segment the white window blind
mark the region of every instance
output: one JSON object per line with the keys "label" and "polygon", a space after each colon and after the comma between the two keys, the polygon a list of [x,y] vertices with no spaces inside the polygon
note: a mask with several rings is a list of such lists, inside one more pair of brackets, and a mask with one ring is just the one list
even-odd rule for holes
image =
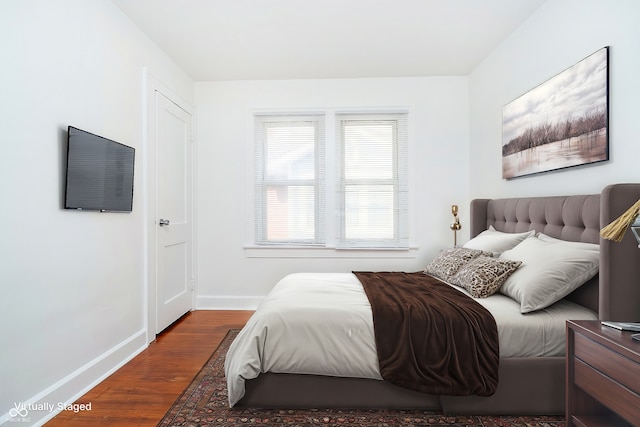
{"label": "white window blind", "polygon": [[324,243],[324,190],[324,121],[322,116],[292,116],[256,115],[255,120],[256,161],[255,192],[255,244],[316,245]]}
{"label": "white window blind", "polygon": [[409,248],[408,213],[408,128],[406,112],[395,114],[345,114],[336,116],[337,131],[337,195],[340,228],[336,246],[344,248]]}

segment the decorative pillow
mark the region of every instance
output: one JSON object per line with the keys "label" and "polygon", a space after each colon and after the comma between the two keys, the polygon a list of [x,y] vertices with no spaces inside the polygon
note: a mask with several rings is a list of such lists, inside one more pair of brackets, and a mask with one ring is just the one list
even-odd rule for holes
{"label": "decorative pillow", "polygon": [[520,261],[505,260],[484,256],[479,256],[462,266],[452,278],[451,283],[467,290],[473,297],[480,298],[485,298],[497,292],[510,275],[517,270],[521,263]]}
{"label": "decorative pillow", "polygon": [[442,280],[448,281],[460,268],[463,265],[471,260],[484,254],[482,251],[457,247],[442,250],[428,265],[423,273],[429,274]]}
{"label": "decorative pillow", "polygon": [[599,268],[599,250],[598,245],[590,245],[578,242],[554,241],[547,241],[534,237],[529,237],[512,249],[501,254],[500,259],[522,261],[522,266],[510,276],[499,291],[508,296],[521,304],[521,312],[526,313],[545,308],[558,301],[579,287],[595,275]]}
{"label": "decorative pillow", "polygon": [[535,235],[535,231],[533,230],[521,233],[507,233],[498,231],[490,225],[490,228],[482,232],[462,246],[465,248],[480,250],[490,252],[494,254],[494,256],[498,256],[505,251],[511,249],[527,238]]}

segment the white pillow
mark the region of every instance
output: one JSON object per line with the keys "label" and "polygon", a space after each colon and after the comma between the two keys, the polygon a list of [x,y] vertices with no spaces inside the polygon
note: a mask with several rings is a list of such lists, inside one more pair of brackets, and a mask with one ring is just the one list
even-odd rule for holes
{"label": "white pillow", "polygon": [[480,250],[493,253],[495,257],[498,256],[505,251],[511,249],[527,238],[536,235],[534,230],[522,233],[507,233],[498,231],[491,225],[489,229],[482,232],[468,242],[463,245],[464,248]]}
{"label": "white pillow", "polygon": [[556,239],[552,241],[547,241],[534,237],[529,237],[512,249],[506,251],[500,255],[500,259],[522,261],[522,265],[508,278],[499,291],[508,296],[521,304],[521,312],[526,313],[545,308],[558,301],[589,280],[599,271],[599,246],[578,242],[569,242]]}
{"label": "white pillow", "polygon": [[575,242],[567,241],[559,239],[552,237],[540,232],[537,234],[537,238],[544,241],[550,242],[554,242],[564,244],[570,247],[590,249],[594,250],[599,251],[599,245],[594,243],[580,242]]}

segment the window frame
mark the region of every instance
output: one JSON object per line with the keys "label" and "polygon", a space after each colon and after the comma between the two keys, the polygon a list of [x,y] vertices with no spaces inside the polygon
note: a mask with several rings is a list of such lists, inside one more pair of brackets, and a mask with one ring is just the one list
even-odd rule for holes
{"label": "window frame", "polygon": [[[324,137],[326,133],[323,114],[277,114],[272,113],[268,114],[254,114],[254,154],[255,158],[254,177],[254,232],[253,241],[256,246],[324,246],[325,241],[324,228],[324,184],[324,150],[325,144]],[[267,128],[274,124],[283,124],[287,123],[310,123],[314,128],[314,175],[312,179],[272,179],[267,176],[267,144],[266,133]],[[268,206],[267,199],[267,193],[269,186],[293,187],[300,186],[312,186],[314,190],[314,237],[310,239],[306,238],[295,239],[269,240],[267,233],[269,217],[267,213]]]}
{"label": "window frame", "polygon": [[[410,244],[411,216],[412,195],[409,191],[409,170],[410,122],[411,116],[409,108],[391,108],[382,110],[352,109],[321,109],[294,111],[255,110],[251,112],[251,122],[255,128],[249,141],[254,165],[250,168],[251,209],[253,219],[248,222],[247,234],[249,242],[243,247],[248,258],[398,258],[413,259],[418,248]],[[396,153],[403,152],[405,167],[402,172],[403,186],[393,193],[404,192],[405,204],[402,223],[394,225],[394,229],[405,236],[399,245],[397,239],[390,240],[387,245],[350,245],[340,241],[342,222],[342,216],[335,213],[340,203],[336,189],[340,184],[337,174],[340,169],[339,160],[338,134],[339,118],[343,116],[395,117],[399,115],[403,117],[404,135],[403,148],[394,149],[394,168],[397,168]],[[317,207],[316,226],[322,239],[313,242],[301,241],[273,242],[259,241],[258,224],[265,216],[256,212],[256,203],[259,190],[256,181],[257,170],[264,171],[265,165],[260,163],[264,157],[264,152],[261,157],[256,150],[257,140],[256,136],[261,130],[257,124],[259,118],[270,120],[288,118],[308,119],[312,117],[320,118],[324,127],[324,139],[319,141],[323,162],[317,163],[317,175],[322,184],[316,195],[318,199]]]}
{"label": "window frame", "polygon": [[[346,249],[409,249],[408,223],[409,219],[408,190],[408,112],[378,113],[368,113],[350,112],[336,115],[336,168],[337,178],[336,187],[339,222],[339,233],[336,237],[336,247]],[[346,145],[345,136],[345,123],[349,123],[360,122],[370,124],[383,123],[391,123],[393,128],[392,137],[392,174],[391,178],[385,178],[349,179],[345,177],[346,171],[344,166]],[[391,185],[393,189],[393,238],[347,238],[347,226],[346,187],[350,185]]]}

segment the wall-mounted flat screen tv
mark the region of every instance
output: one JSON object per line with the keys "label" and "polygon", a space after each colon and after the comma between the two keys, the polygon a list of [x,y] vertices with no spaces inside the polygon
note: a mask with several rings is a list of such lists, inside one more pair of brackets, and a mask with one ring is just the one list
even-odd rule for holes
{"label": "wall-mounted flat screen tv", "polygon": [[132,212],[135,149],[103,137],[69,126],[68,131],[68,142],[65,199],[65,209],[69,209],[111,212]]}

